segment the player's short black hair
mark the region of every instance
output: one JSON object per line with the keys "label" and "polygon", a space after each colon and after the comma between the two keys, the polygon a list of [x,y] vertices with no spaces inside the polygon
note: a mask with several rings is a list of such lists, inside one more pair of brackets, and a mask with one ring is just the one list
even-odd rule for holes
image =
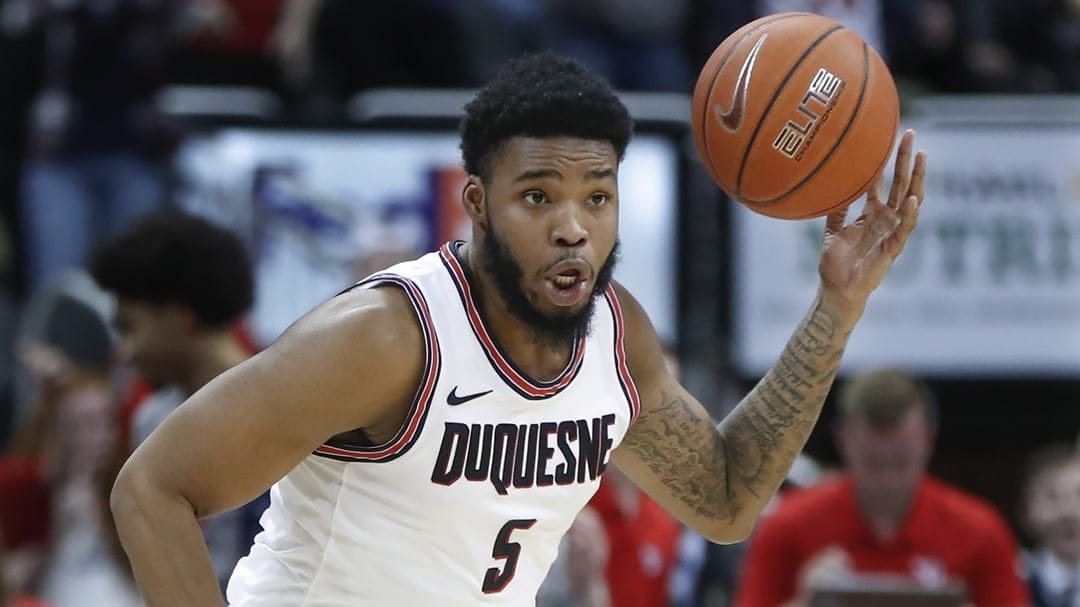
{"label": "player's short black hair", "polygon": [[254,283],[250,260],[243,244],[233,232],[203,219],[174,209],[147,214],[125,231],[99,242],[92,251],[89,265],[91,274],[100,287],[118,296],[156,304],[173,303],[189,307],[204,326],[215,328],[223,327],[249,310],[254,299]]}
{"label": "player's short black hair", "polygon": [[491,161],[503,142],[515,136],[542,137],[566,136],[611,142],[621,162],[632,131],[632,121],[628,111],[608,83],[581,63],[545,52],[527,55],[509,62],[465,107],[465,115],[460,128],[464,168],[470,175],[477,175],[486,181],[490,178]]}

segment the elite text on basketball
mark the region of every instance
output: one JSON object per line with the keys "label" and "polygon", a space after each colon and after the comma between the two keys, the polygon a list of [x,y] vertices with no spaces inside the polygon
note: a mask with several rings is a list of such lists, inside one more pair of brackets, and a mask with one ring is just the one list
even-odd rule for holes
{"label": "elite text on basketball", "polygon": [[806,151],[838,102],[840,94],[844,88],[844,81],[824,68],[820,68],[813,78],[797,109],[801,116],[794,120],[788,120],[780,133],[773,142],[773,147],[785,155],[797,161],[801,160]]}

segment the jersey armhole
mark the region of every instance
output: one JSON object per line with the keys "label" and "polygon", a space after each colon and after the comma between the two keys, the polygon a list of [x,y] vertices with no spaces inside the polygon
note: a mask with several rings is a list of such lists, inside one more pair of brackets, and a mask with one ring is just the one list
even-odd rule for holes
{"label": "jersey armhole", "polygon": [[605,299],[612,314],[614,333],[613,345],[616,370],[621,389],[627,401],[630,413],[630,426],[634,423],[639,415],[641,406],[639,394],[628,367],[625,344],[625,333],[624,316],[614,287],[610,285],[605,290]]}
{"label": "jersey armhole", "polygon": [[432,398],[441,368],[441,352],[432,317],[425,297],[415,282],[400,275],[383,273],[371,276],[343,292],[359,287],[370,288],[386,285],[396,285],[404,290],[420,323],[424,340],[425,358],[424,370],[408,414],[401,427],[392,439],[380,445],[360,446],[325,443],[314,451],[315,455],[345,462],[389,462],[406,453],[419,437],[431,406]]}

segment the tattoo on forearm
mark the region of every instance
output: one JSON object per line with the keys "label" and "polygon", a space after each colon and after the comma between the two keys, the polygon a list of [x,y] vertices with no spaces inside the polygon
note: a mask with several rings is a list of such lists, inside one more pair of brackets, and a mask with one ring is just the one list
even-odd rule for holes
{"label": "tattoo on forearm", "polygon": [[759,508],[778,488],[797,453],[802,449],[813,428],[838,367],[848,335],[840,330],[840,317],[818,302],[785,348],[777,363],[721,425],[716,427],[695,415],[689,403],[678,394],[661,394],[661,406],[641,416],[625,443],[626,447],[648,465],[665,486],[699,517],[734,522],[747,507],[753,505]]}
{"label": "tattoo on forearm", "polygon": [[840,335],[838,316],[819,301],[785,348],[776,365],[720,427],[727,463],[734,469],[729,473],[754,497],[767,499],[780,485],[792,460],[803,447],[819,416],[822,406],[840,362],[847,334]]}
{"label": "tattoo on forearm", "polygon": [[[730,486],[724,478],[725,471],[719,435],[711,423],[696,416],[687,401],[679,395],[662,394],[662,406],[643,415],[635,425],[641,431],[627,438],[625,445],[643,461],[647,462],[652,472],[687,506],[700,516],[713,516],[717,504],[730,504],[734,502],[727,492]],[[711,445],[712,449],[701,450],[697,445]]]}

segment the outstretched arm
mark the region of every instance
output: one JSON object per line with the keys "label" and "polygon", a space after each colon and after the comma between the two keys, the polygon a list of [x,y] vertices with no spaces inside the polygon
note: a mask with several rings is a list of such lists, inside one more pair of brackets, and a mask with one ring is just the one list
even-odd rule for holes
{"label": "outstretched arm", "polygon": [[814,427],[833,382],[850,334],[861,315],[868,296],[879,284],[914,228],[924,189],[926,156],[919,152],[912,167],[913,132],[908,131],[901,141],[889,200],[883,202],[876,186],[868,195],[864,215],[848,226],[845,211],[828,217],[819,269],[821,284],[813,305],[786,345],[777,362],[743,400],[719,425],[715,425],[702,405],[680,385],[663,364],[657,338],[640,306],[622,290],[619,297],[626,308],[629,362],[642,399],[642,414],[613,455],[613,462],[684,523],[716,542],[737,542],[748,536],[761,510],[777,490]]}

